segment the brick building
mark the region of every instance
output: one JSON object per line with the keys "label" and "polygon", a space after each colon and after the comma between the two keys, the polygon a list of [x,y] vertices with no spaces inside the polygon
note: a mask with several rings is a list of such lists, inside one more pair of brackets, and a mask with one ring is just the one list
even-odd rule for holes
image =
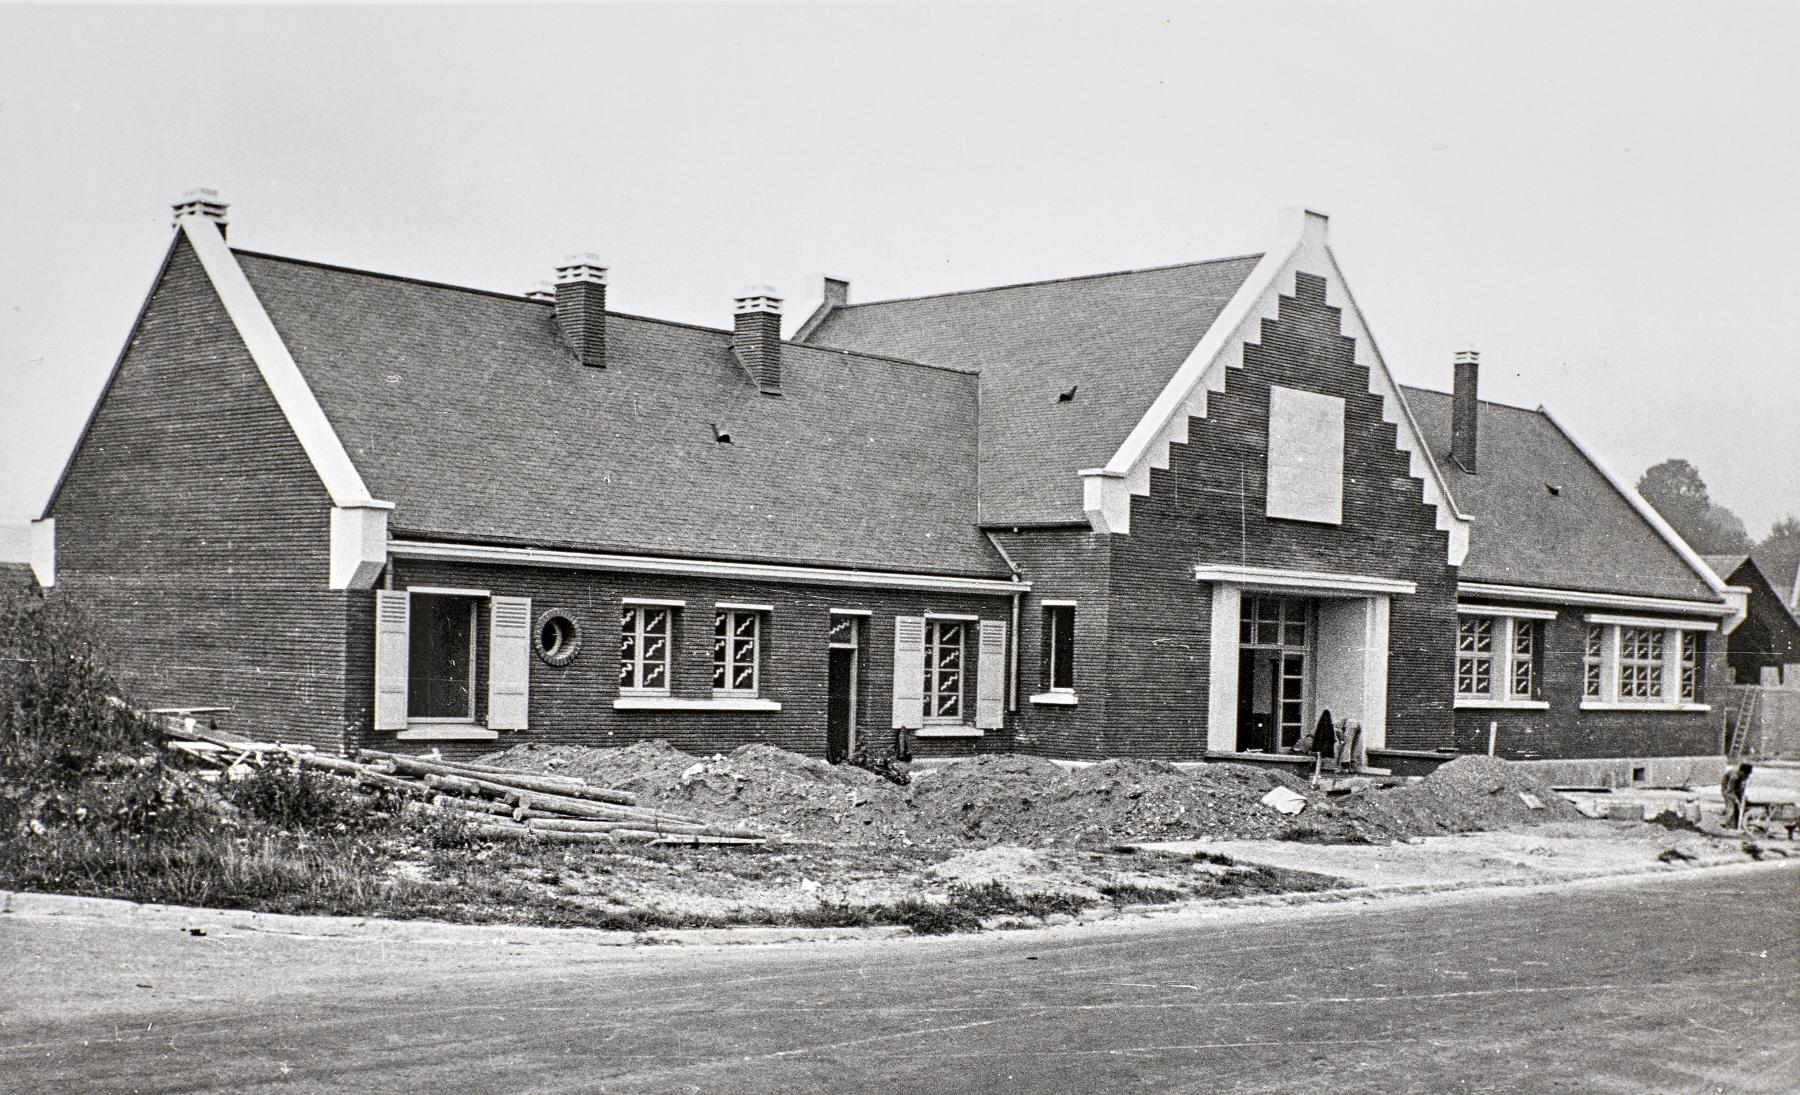
{"label": "brick building", "polygon": [[39,578],[95,605],[128,684],[156,707],[226,707],[221,726],[328,745],[486,750],[518,740],[618,745],[655,736],[700,752],[758,740],[833,758],[860,747],[935,755],[1012,750],[1078,759],[1130,754],[1183,760],[1292,751],[1322,710],[1358,720],[1376,756],[1476,750],[1519,756],[1699,755],[1718,751],[1718,723],[1705,694],[1744,601],[1548,415],[1479,401],[1475,355],[1459,359],[1451,395],[1396,386],[1328,248],[1324,216],[1298,215],[1268,254],[872,304],[850,302],[848,283],[828,279],[820,307],[785,341],[778,298],[760,289],[737,299],[730,331],[611,312],[604,268],[588,255],[560,267],[554,291],[507,296],[231,249],[222,204],[200,192],[177,207],[176,235],[136,326],[35,533]]}

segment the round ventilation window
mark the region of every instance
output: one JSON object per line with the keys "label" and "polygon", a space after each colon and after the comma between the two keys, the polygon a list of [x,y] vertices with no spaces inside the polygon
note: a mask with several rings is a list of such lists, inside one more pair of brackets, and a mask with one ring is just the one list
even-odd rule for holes
{"label": "round ventilation window", "polygon": [[556,666],[567,665],[575,656],[580,646],[580,631],[572,617],[565,610],[553,609],[538,616],[534,633],[534,648],[539,658],[548,664]]}

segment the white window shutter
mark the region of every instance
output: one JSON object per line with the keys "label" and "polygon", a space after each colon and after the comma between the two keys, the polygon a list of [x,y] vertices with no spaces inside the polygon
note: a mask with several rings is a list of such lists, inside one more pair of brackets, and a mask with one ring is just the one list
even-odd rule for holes
{"label": "white window shutter", "polygon": [[486,726],[494,730],[525,730],[528,724],[529,686],[531,643],[531,599],[525,597],[493,596],[490,601],[489,691]]}
{"label": "white window shutter", "polygon": [[1006,685],[1007,624],[1002,621],[984,621],[980,622],[977,670],[978,684],[975,725],[979,729],[1001,729],[1004,724]]}
{"label": "white window shutter", "polygon": [[409,595],[404,591],[376,590],[373,727],[377,730],[402,730],[407,729],[409,660]]}
{"label": "white window shutter", "polygon": [[893,696],[893,727],[916,729],[923,727],[924,644],[925,622],[923,617],[895,617],[895,630]]}

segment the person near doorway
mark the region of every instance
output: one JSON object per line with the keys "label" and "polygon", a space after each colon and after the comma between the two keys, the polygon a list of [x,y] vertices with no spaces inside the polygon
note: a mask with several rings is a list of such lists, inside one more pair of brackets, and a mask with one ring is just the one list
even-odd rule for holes
{"label": "person near doorway", "polygon": [[1340,771],[1347,767],[1353,772],[1361,769],[1361,756],[1363,727],[1358,719],[1347,719],[1339,734],[1337,761]]}
{"label": "person near doorway", "polygon": [[1743,762],[1727,770],[1721,778],[1720,789],[1724,799],[1727,816],[1724,824],[1727,829],[1739,829],[1743,822],[1743,814],[1748,781],[1755,768],[1748,762]]}
{"label": "person near doorway", "polygon": [[1315,756],[1314,783],[1318,778],[1325,759],[1329,757],[1335,760],[1337,744],[1336,726],[1329,709],[1323,709],[1314,728],[1310,749]]}

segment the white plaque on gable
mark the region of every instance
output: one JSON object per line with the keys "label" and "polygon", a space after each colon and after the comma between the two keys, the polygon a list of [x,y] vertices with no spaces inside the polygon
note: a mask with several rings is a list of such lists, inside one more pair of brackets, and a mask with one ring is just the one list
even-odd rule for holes
{"label": "white plaque on gable", "polygon": [[1332,524],[1342,523],[1345,403],[1342,398],[1272,385],[1270,392],[1266,512],[1269,517]]}

